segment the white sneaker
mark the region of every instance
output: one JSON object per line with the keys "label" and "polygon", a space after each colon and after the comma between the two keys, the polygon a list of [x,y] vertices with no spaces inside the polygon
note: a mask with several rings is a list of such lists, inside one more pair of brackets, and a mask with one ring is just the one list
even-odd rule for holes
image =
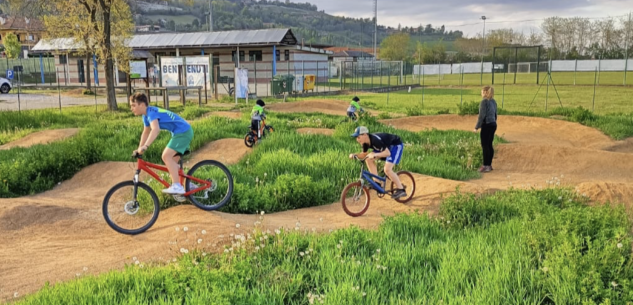
{"label": "white sneaker", "polygon": [[165,189],[162,190],[163,193],[175,195],[181,195],[185,193],[185,191],[182,185],[180,184],[172,184],[169,188]]}
{"label": "white sneaker", "polygon": [[199,186],[191,182],[189,182],[189,189],[190,191],[195,189],[199,187]]}

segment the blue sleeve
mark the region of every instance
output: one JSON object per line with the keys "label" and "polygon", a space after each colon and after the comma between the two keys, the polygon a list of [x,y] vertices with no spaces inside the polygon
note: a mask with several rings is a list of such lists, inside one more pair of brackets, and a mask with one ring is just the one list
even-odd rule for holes
{"label": "blue sleeve", "polygon": [[143,122],[145,127],[149,127],[150,125],[150,124],[146,115],[143,115],[142,118]]}
{"label": "blue sleeve", "polygon": [[160,113],[158,111],[154,111],[148,110],[147,113],[146,119],[147,121],[147,125],[145,126],[150,126],[151,122],[159,118]]}

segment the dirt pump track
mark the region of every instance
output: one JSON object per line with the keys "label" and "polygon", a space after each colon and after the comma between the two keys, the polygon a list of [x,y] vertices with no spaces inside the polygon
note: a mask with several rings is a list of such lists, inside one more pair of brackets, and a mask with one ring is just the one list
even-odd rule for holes
{"label": "dirt pump track", "polygon": [[[202,238],[210,251],[221,251],[232,235],[251,232],[260,215],[243,215],[203,211],[191,205],[176,206],[162,211],[155,225],[145,233],[135,236],[120,235],[107,226],[100,211],[103,195],[117,182],[132,179],[136,163],[126,162],[101,162],[87,167],[52,190],[32,196],[0,200],[0,300],[7,301],[12,300],[16,291],[21,296],[38,291],[47,281],[52,284],[73,279],[79,275],[98,274],[113,270],[120,270],[135,257],[142,262],[167,261],[177,256],[182,245],[193,245],[196,238]],[[546,186],[546,181],[557,180],[563,185],[572,186],[595,201],[616,201],[630,203],[633,198],[633,186],[629,178],[633,168],[633,144],[629,141],[614,141],[599,131],[576,123],[540,118],[509,116],[499,116],[497,134],[511,143],[497,145],[492,172],[484,174],[482,178],[468,181],[455,181],[415,174],[417,189],[413,200],[405,205],[372,196],[371,206],[365,216],[353,218],[344,213],[339,202],[327,205],[263,215],[262,228],[273,230],[281,227],[292,229],[299,223],[301,230],[325,232],[354,225],[370,229],[375,228],[381,223],[383,215],[416,210],[436,213],[442,198],[454,192],[458,186],[462,192],[481,194],[501,189]],[[417,131],[434,128],[444,130],[451,129],[472,130],[476,121],[476,116],[440,115],[383,120],[383,123],[406,130]],[[243,139],[224,139],[207,144],[192,154],[191,163],[205,159],[214,159],[227,164],[236,163],[251,150],[243,145]],[[346,107],[344,103],[320,105],[299,102],[276,107],[289,111],[322,112],[325,108],[333,112]],[[323,130],[304,130],[308,133],[331,133]]]}

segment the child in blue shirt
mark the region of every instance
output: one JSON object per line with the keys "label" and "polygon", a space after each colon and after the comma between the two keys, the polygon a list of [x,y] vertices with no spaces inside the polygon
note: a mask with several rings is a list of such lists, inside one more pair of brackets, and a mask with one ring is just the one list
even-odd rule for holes
{"label": "child in blue shirt", "polygon": [[172,183],[169,188],[163,189],[163,193],[180,195],[185,193],[184,187],[179,183],[179,164],[180,156],[176,154],[184,154],[188,149],[193,137],[193,130],[189,123],[171,111],[148,105],[148,101],[147,96],[143,93],[136,93],[130,97],[130,107],[135,116],[142,115],[144,127],[138,149],[134,151],[134,154],[143,154],[157,137],[161,130],[167,130],[171,132],[172,137],[163,152],[162,159],[168,169]]}

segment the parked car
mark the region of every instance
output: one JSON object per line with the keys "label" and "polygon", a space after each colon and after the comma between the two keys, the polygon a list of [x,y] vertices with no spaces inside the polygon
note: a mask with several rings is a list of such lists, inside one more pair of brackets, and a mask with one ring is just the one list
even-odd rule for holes
{"label": "parked car", "polygon": [[5,94],[10,93],[8,92],[12,89],[10,81],[8,79],[0,77],[0,93]]}

